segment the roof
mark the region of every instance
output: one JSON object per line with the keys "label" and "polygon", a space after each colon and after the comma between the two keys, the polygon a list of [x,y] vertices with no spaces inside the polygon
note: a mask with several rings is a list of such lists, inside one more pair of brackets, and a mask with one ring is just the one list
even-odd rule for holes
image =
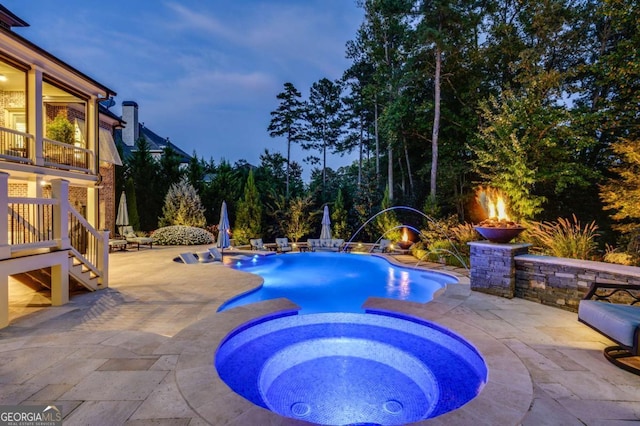
{"label": "roof", "polygon": [[0,4],[0,21],[6,25],[10,27],[28,27],[29,24],[17,16],[4,6]]}
{"label": "roof", "polygon": [[[154,132],[140,123],[139,124],[139,136],[145,138],[149,145],[151,153],[161,153],[168,145],[180,158],[181,163],[187,163],[191,160],[191,156],[170,141],[169,138],[164,138],[158,135]],[[115,135],[116,143],[122,147],[124,156],[129,157],[135,150],[135,146],[130,146],[124,143],[122,139],[122,129],[115,129]]]}
{"label": "roof", "polygon": [[42,48],[11,30],[7,25],[24,27],[29,25],[11,12],[5,7],[0,4],[0,23],[4,24],[0,26],[0,32],[5,35],[13,39],[30,50],[55,63],[71,73],[90,83],[105,93],[106,97],[117,96],[116,92],[102,84],[68,64]]}

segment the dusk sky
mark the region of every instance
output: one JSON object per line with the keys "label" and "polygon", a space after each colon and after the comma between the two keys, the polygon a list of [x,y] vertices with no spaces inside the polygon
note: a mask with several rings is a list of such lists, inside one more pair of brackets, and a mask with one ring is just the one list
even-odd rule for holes
{"label": "dusk sky", "polygon": [[[321,78],[338,79],[350,64],[345,57],[345,42],[354,39],[364,15],[354,0],[182,0],[178,1],[134,0],[89,1],[85,0],[4,0],[2,4],[31,25],[16,32],[118,93],[116,105],[110,109],[120,116],[122,102],[132,100],[139,104],[139,120],[161,136],[166,137],[191,155],[195,149],[199,157],[213,158],[217,165],[223,158],[232,163],[242,158],[256,165],[265,148],[286,155],[286,140],[271,138],[266,130],[270,120],[270,112],[278,107],[277,94],[282,91],[285,82],[292,82],[307,97],[310,86]],[[301,162],[304,156],[300,147],[295,145],[291,158],[301,163],[307,177],[312,167]],[[330,157],[328,167],[335,168],[350,163],[353,158]]]}

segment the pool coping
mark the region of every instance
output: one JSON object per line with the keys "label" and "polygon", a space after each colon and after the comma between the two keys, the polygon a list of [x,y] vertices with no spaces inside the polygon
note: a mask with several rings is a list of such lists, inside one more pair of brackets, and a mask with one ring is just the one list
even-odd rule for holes
{"label": "pool coping", "polygon": [[[436,323],[452,330],[466,339],[477,348],[484,358],[488,368],[488,382],[477,397],[458,409],[435,418],[412,423],[414,425],[487,424],[519,424],[528,411],[533,399],[533,385],[529,372],[519,357],[504,344],[480,329],[458,321],[447,314],[464,302],[471,290],[461,277],[457,276],[461,283],[447,285],[430,303],[409,302],[383,298],[369,298],[363,306],[370,310],[396,313]],[[287,299],[273,299],[213,314],[189,326],[174,336],[168,344],[175,346],[179,355],[175,372],[176,382],[188,405],[208,423],[216,425],[235,425],[258,424],[281,425],[307,425],[311,423],[299,420],[287,418],[255,405],[234,392],[219,377],[213,363],[217,347],[227,335],[245,323],[277,315],[295,314],[299,307]]]}

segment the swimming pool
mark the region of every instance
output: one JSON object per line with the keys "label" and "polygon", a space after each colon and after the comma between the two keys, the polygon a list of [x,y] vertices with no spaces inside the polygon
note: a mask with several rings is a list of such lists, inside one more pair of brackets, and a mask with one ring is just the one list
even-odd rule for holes
{"label": "swimming pool", "polygon": [[220,344],[215,356],[215,366],[221,379],[233,390],[255,404],[286,417],[327,425],[362,424],[399,425],[435,417],[458,408],[477,396],[485,385],[488,376],[486,364],[476,348],[460,336],[437,324],[396,313],[377,312],[364,314],[348,313],[330,313],[268,317],[245,324],[230,333]]}
{"label": "swimming pool", "polygon": [[284,297],[299,305],[303,314],[323,312],[364,312],[362,305],[368,297],[381,297],[425,303],[433,299],[434,293],[448,284],[457,282],[456,278],[445,274],[412,268],[395,266],[385,259],[377,256],[345,253],[290,253],[283,255],[261,256],[248,256],[234,260],[229,265],[236,269],[260,275],[264,280],[264,284],[255,291],[239,296],[228,301],[220,307],[219,312],[250,303],[277,298]]}

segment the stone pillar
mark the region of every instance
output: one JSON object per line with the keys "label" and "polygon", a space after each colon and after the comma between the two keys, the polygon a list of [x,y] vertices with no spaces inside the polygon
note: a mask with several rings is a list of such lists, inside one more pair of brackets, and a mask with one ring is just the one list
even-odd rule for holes
{"label": "stone pillar", "polygon": [[470,247],[470,284],[472,290],[513,299],[515,295],[515,278],[516,274],[514,257],[520,255],[528,253],[528,248],[532,244],[502,244],[482,241],[468,243]]}

